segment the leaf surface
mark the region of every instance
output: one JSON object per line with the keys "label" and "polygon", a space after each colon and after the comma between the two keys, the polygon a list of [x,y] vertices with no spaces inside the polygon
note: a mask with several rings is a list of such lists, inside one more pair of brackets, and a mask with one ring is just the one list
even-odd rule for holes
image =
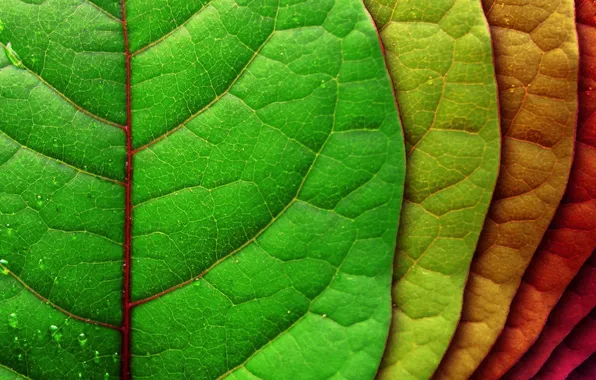
{"label": "leaf surface", "polygon": [[[535,0],[520,2],[516,0],[484,0],[483,4],[491,29],[500,95],[501,127],[503,138],[501,167],[494,198],[472,263],[470,276],[466,287],[462,317],[450,347],[435,377],[439,379],[458,379],[469,378],[489,352],[505,324],[510,305],[520,283],[522,276],[542,238],[563,195],[570,171],[573,154],[574,131],[576,126],[578,53],[572,0],[543,1]],[[481,373],[480,379],[489,380],[498,377],[491,370]]]}
{"label": "leaf surface", "polygon": [[538,339],[520,361],[507,373],[506,378],[511,379],[530,379],[538,372],[549,358],[555,348],[566,338],[576,325],[596,307],[596,251],[584,265],[567,289],[549,316],[547,322]]}
{"label": "leaf surface", "polygon": [[493,376],[501,376],[515,364],[537,339],[546,322],[549,315],[571,281],[596,248],[596,98],[593,89],[596,84],[596,73],[594,64],[596,56],[596,30],[593,16],[596,9],[594,1],[578,1],[579,41],[582,55],[579,88],[578,130],[575,151],[575,160],[566,194],[542,242],[524,276],[523,280],[512,304],[507,323],[493,350],[477,374],[480,378],[489,379]]}
{"label": "leaf surface", "polygon": [[537,380],[563,380],[567,379],[570,373],[596,352],[596,309],[595,309],[587,316],[575,327],[571,333],[556,349],[545,364],[534,378]]}
{"label": "leaf surface", "polygon": [[581,365],[572,372],[568,378],[568,380],[592,380],[596,379],[596,353],[589,358]]}
{"label": "leaf surface", "polygon": [[4,49],[9,43],[23,65],[17,68],[5,54],[0,55],[0,268],[6,275],[0,277],[0,347],[0,373],[37,379],[102,379],[128,377],[157,379],[250,379],[372,378],[380,361],[389,327],[391,268],[404,181],[404,144],[393,93],[374,25],[360,0],[214,0],[210,1],[144,0],[108,0],[0,0],[1,42]]}
{"label": "leaf surface", "polygon": [[389,1],[370,0],[365,2],[380,29],[404,124],[408,162],[404,205],[397,243],[393,290],[394,307],[392,329],[378,379],[428,379],[436,369],[449,343],[460,316],[463,290],[469,266],[492,195],[498,171],[500,137],[499,130],[496,81],[494,71],[489,30],[479,1],[457,0],[439,0],[430,4],[425,0]]}

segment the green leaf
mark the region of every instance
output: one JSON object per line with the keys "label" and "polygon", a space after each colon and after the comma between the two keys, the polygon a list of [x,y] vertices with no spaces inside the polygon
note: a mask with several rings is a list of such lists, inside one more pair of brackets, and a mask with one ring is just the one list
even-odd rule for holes
{"label": "green leaf", "polygon": [[166,0],[128,0],[122,12],[116,0],[0,0],[0,42],[23,61],[20,69],[5,55],[0,55],[0,257],[7,272],[0,276],[0,367],[34,379],[111,379],[128,376],[158,379],[216,379],[374,378],[389,330],[391,269],[404,181],[404,144],[390,81],[373,23],[360,0],[217,0],[197,2]]}
{"label": "green leaf", "polygon": [[392,329],[379,375],[379,379],[428,379],[436,369],[450,342],[460,317],[463,293],[471,260],[487,212],[498,174],[500,137],[496,86],[489,30],[479,1],[459,0],[444,0],[429,2],[424,0],[394,1],[366,0],[367,5],[380,28],[404,123],[408,161],[404,207],[397,244],[393,291],[394,304]]}

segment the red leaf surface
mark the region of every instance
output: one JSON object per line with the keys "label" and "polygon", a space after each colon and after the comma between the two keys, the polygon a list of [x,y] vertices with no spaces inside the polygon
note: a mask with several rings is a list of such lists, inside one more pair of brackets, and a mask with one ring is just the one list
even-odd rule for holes
{"label": "red leaf surface", "polygon": [[513,302],[506,326],[490,354],[485,359],[475,374],[475,379],[499,378],[517,362],[537,339],[547,320],[550,313],[569,284],[596,247],[596,90],[596,2],[592,0],[576,0],[579,40],[581,55],[581,68],[579,84],[579,101],[578,130],[574,165],[565,197],[557,212],[553,221],[524,276],[522,283]]}
{"label": "red leaf surface", "polygon": [[584,265],[565,292],[550,315],[546,325],[539,338],[536,342],[518,363],[508,372],[506,379],[528,379],[534,376],[547,361],[555,349],[570,333],[576,325],[596,307],[596,251]]}
{"label": "red leaf surface", "polygon": [[567,380],[596,380],[596,353],[589,358],[580,366],[571,373]]}
{"label": "red leaf surface", "polygon": [[534,378],[536,380],[565,380],[571,372],[596,352],[596,309],[594,309],[572,332],[564,341],[562,344],[557,347],[545,365]]}

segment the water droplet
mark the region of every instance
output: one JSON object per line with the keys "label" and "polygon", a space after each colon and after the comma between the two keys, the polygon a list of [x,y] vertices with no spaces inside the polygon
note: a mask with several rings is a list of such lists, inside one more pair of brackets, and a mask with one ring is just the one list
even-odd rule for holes
{"label": "water droplet", "polygon": [[110,376],[109,377],[109,373],[105,373],[104,376],[104,380],[108,380]]}
{"label": "water droplet", "polygon": [[112,357],[114,363],[118,363],[119,361],[119,355],[117,352],[113,354]]}
{"label": "water droplet", "polygon": [[4,226],[6,226],[6,228],[10,228],[11,225],[8,223]]}
{"label": "water droplet", "polygon": [[78,373],[77,377],[78,375],[78,378],[82,378],[82,373]]}
{"label": "water droplet", "polygon": [[8,261],[4,259],[0,259],[0,264],[6,266],[8,263]]}
{"label": "water droplet", "polygon": [[39,269],[41,270],[45,270],[47,268],[43,260],[44,259],[39,259],[38,264]]}
{"label": "water droplet", "polygon": [[1,19],[0,22],[0,32],[1,32],[5,29],[5,25],[2,21]]}
{"label": "water droplet", "polygon": [[326,318],[327,316],[328,315],[324,314],[323,313],[322,318]]}
{"label": "water droplet", "polygon": [[18,328],[18,318],[16,314],[17,313],[11,313],[10,315],[9,313],[8,320],[9,326],[13,328]]}
{"label": "water droplet", "polygon": [[100,359],[99,352],[97,351],[94,352],[94,356],[93,360],[95,364],[99,364],[100,363]]}
{"label": "water droplet", "polygon": [[19,354],[17,358],[18,358],[19,361],[22,361],[23,359],[23,355],[21,354]]}
{"label": "water droplet", "polygon": [[11,43],[9,42],[5,47],[5,54],[11,63],[16,67],[20,68],[24,68],[24,67],[21,60],[18,55],[13,49]]}
{"label": "water droplet", "polygon": [[40,200],[42,199],[42,195],[37,195],[37,199]]}
{"label": "water droplet", "polygon": [[61,340],[62,336],[62,334],[59,330],[59,328],[55,325],[51,325],[49,328],[50,333],[53,340],[57,343]]}
{"label": "water droplet", "polygon": [[88,340],[87,337],[84,333],[80,333],[77,338],[79,343],[81,347],[84,347],[87,343]]}

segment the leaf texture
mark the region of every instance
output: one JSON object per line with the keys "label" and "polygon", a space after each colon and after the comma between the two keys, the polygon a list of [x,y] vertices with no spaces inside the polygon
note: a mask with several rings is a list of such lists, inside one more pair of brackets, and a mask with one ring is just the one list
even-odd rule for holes
{"label": "leaf texture", "polygon": [[[576,122],[578,53],[572,0],[543,1],[485,0],[483,4],[491,29],[500,95],[501,125],[503,137],[501,169],[494,197],[474,258],[465,292],[462,317],[450,347],[436,375],[436,379],[461,379],[470,377],[491,349],[505,323],[510,305],[520,283],[522,276],[551,220],[565,190],[573,155],[573,139]],[[492,367],[486,367],[476,378],[487,380],[500,377]]]}
{"label": "leaf texture", "polygon": [[561,345],[558,346],[549,359],[534,378],[537,380],[565,380],[573,370],[579,366],[593,354],[596,353],[596,309],[593,310],[572,332],[564,341]]}
{"label": "leaf texture", "polygon": [[135,377],[157,379],[292,379],[337,378],[365,379],[374,377],[383,352],[391,315],[391,269],[404,181],[404,143],[393,92],[374,25],[360,0],[217,0],[207,1],[153,0],[105,0],[0,0],[1,42],[5,49],[9,42],[22,61],[22,69],[0,55],[0,226],[0,311],[5,322],[0,326],[0,375],[39,379]]}
{"label": "leaf texture", "polygon": [[463,291],[470,263],[490,201],[498,173],[500,139],[496,87],[489,30],[479,1],[457,0],[442,0],[429,3],[423,0],[411,0],[407,2],[370,0],[365,2],[380,29],[404,124],[408,162],[404,205],[397,244],[393,291],[394,306],[392,328],[378,379],[428,379],[436,369],[449,343],[460,316]]}
{"label": "leaf texture", "polygon": [[549,316],[547,322],[538,339],[524,356],[507,374],[504,378],[513,379],[530,379],[538,372],[549,358],[555,348],[567,337],[574,327],[596,307],[596,251],[584,265],[567,289]]}
{"label": "leaf texture", "polygon": [[596,379],[596,353],[589,358],[581,365],[573,371],[570,375],[567,380],[592,380]]}
{"label": "leaf texture", "polygon": [[579,1],[578,16],[582,57],[581,73],[579,85],[579,114],[575,161],[565,198],[559,208],[551,225],[525,274],[522,282],[513,302],[506,326],[490,356],[485,361],[478,373],[478,377],[489,379],[493,376],[501,376],[515,364],[536,340],[544,326],[550,313],[569,284],[596,247],[596,119],[595,115],[596,105],[593,89],[595,85],[596,73],[594,64],[596,55],[594,17],[595,4],[591,1]]}

